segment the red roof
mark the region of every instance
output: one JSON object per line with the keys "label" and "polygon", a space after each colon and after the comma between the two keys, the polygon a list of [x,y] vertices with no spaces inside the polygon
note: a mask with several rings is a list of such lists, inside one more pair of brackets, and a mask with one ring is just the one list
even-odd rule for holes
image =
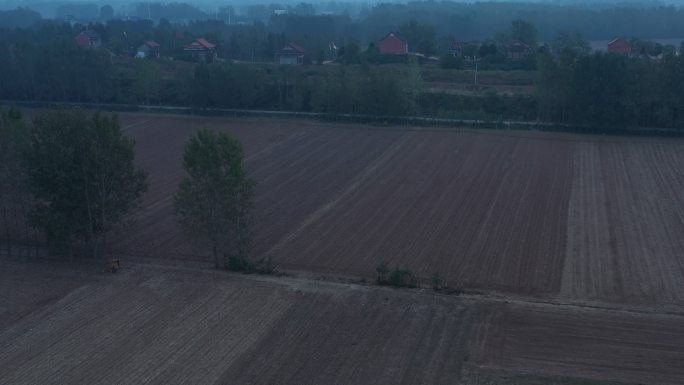
{"label": "red roof", "polygon": [[79,47],[89,47],[90,45],[90,39],[85,34],[81,33],[78,35],[77,35],[74,39],[76,43]]}
{"label": "red roof", "polygon": [[197,38],[196,41],[197,42],[206,48],[209,49],[215,48],[215,44],[213,44],[209,42],[203,38]]}
{"label": "red roof", "polygon": [[608,43],[608,52],[613,52],[620,53],[629,54],[631,50],[631,45],[624,38],[620,37],[614,39]]}
{"label": "red roof", "polygon": [[98,33],[93,30],[86,30],[79,33],[74,39],[77,45],[85,48],[93,46],[99,46],[99,42],[100,38]]}
{"label": "red roof", "polygon": [[511,51],[528,51],[530,48],[530,46],[523,42],[519,40],[512,40],[507,44],[506,48]]}
{"label": "red roof", "polygon": [[157,48],[161,46],[156,42],[152,40],[148,40],[144,42],[144,44],[151,48]]}
{"label": "red roof", "polygon": [[207,50],[214,49],[216,46],[205,39],[203,38],[198,38],[190,44],[184,47],[184,49],[189,50]]}
{"label": "red roof", "polygon": [[287,44],[276,53],[280,54],[305,54],[306,50],[304,48],[293,42],[291,42]]}

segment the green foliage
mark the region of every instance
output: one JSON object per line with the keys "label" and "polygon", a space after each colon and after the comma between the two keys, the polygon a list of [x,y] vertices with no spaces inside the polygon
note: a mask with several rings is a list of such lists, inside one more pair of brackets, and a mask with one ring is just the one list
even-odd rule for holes
{"label": "green foliage", "polygon": [[134,92],[137,100],[142,101],[146,104],[159,103],[160,99],[160,83],[161,79],[159,65],[153,60],[144,59],[142,60],[136,60],[133,67],[134,73]]}
{"label": "green foliage", "polygon": [[134,166],[134,142],[122,134],[116,117],[97,113],[89,116],[82,110],[56,110],[39,115],[34,122],[30,147],[27,152],[26,161],[29,187],[37,201],[31,215],[32,224],[42,230],[54,251],[63,254],[71,253],[74,241],[81,240],[90,248],[93,257],[97,258],[105,247],[106,236],[114,226],[121,222],[146,189],[146,174]]}
{"label": "green foliage", "polygon": [[510,96],[491,93],[479,96],[467,96],[455,94],[437,93],[423,93],[417,101],[418,107],[421,115],[449,118],[491,120],[500,119],[528,121],[537,117],[539,99],[530,96],[522,95]]}
{"label": "green foliage", "polygon": [[13,107],[6,111],[0,111],[0,182],[0,218],[3,231],[0,238],[5,238],[6,244],[6,254],[13,255],[12,243],[20,238],[28,241],[30,229],[18,229],[12,218],[22,217],[26,216],[30,199],[26,181],[27,175],[22,161],[22,157],[29,147],[30,141],[30,133],[27,126],[23,123],[21,111]]}
{"label": "green foliage", "polygon": [[534,49],[537,45],[537,30],[535,26],[531,23],[527,21],[521,19],[517,19],[512,21],[509,33],[510,38],[521,41],[529,46]]}
{"label": "green foliage", "polygon": [[386,279],[386,278],[389,273],[389,269],[386,264],[382,263],[376,267],[376,272],[378,276],[378,281],[379,283],[382,278],[382,280]]}
{"label": "green foliage", "polygon": [[100,8],[100,19],[104,21],[108,21],[114,17],[114,10],[110,5],[106,4]]}
{"label": "green foliage", "polygon": [[194,76],[190,84],[190,96],[193,105],[201,108],[212,107],[245,108],[264,107],[257,105],[258,101],[271,94],[273,106],[278,99],[278,91],[274,84],[266,84],[263,79],[266,75],[262,69],[244,64],[215,63],[213,64],[200,64],[195,69]]}
{"label": "green foliage", "polygon": [[174,198],[174,203],[177,219],[182,228],[193,237],[210,242],[213,250],[215,267],[220,267],[219,255],[233,256],[244,261],[251,247],[255,182],[247,176],[243,166],[243,152],[241,143],[231,135],[223,132],[217,133],[203,129],[191,138],[186,146],[183,161],[184,168],[188,175],[180,184]]}
{"label": "green foliage", "polygon": [[590,130],[612,131],[638,127],[659,127],[684,128],[684,118],[681,113],[684,108],[684,78],[683,74],[684,58],[673,55],[665,55],[659,61],[616,54],[597,53],[590,55],[577,55],[565,49],[560,55],[540,54],[538,59],[539,75],[535,86],[539,105],[539,116],[541,120],[578,124]]}
{"label": "green foliage", "polygon": [[398,266],[391,270],[384,264],[381,264],[376,267],[377,278],[376,276],[376,281],[378,285],[400,287],[407,287],[411,288],[416,287],[416,279],[410,269],[402,268]]}
{"label": "green foliage", "polygon": [[359,44],[355,41],[351,41],[339,48],[338,54],[338,60],[341,60],[344,64],[355,63],[359,62],[360,48]]}
{"label": "green foliage", "polygon": [[463,62],[463,60],[459,58],[453,56],[452,54],[448,53],[449,54],[444,54],[440,56],[440,67],[446,69],[458,69],[462,68]]}
{"label": "green foliage", "polygon": [[245,258],[237,256],[227,256],[225,264],[228,271],[241,272],[247,274],[253,274],[272,275],[276,273],[275,267],[273,265],[270,257],[262,259],[255,263]]}
{"label": "green foliage", "polygon": [[0,28],[10,28],[29,27],[38,22],[41,21],[41,14],[28,8],[19,7],[13,10],[0,10]]}
{"label": "green foliage", "polygon": [[438,289],[439,291],[442,286],[442,280],[438,272],[436,272],[432,275],[431,280],[433,290],[437,291]]}
{"label": "green foliage", "polygon": [[411,19],[409,22],[402,24],[399,28],[400,35],[407,41],[410,52],[417,52],[426,55],[432,55],[436,53],[437,48],[436,37],[436,33],[432,25],[420,22],[415,19]]}
{"label": "green foliage", "polygon": [[415,57],[411,57],[409,61],[408,68],[405,79],[407,110],[408,115],[416,115],[419,113],[418,104],[418,100],[423,91],[424,86],[423,82],[421,69],[417,59]]}
{"label": "green foliage", "polygon": [[633,123],[633,111],[626,97],[630,83],[630,64],[628,58],[622,55],[608,54],[598,54],[579,59],[574,67],[571,92],[572,104],[572,113],[575,121],[579,123],[592,124],[602,126],[615,126]]}
{"label": "green foliage", "polygon": [[589,43],[582,35],[582,34],[575,30],[576,31],[560,31],[551,42],[550,47],[553,54],[558,56],[563,55],[570,55],[574,57],[587,55],[591,53],[591,47]]}

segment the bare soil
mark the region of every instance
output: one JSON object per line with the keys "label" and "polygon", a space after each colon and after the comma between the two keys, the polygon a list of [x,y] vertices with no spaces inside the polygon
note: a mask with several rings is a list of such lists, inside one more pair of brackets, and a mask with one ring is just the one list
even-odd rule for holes
{"label": "bare soil", "polygon": [[409,267],[425,284],[437,272],[447,285],[507,296],[521,296],[538,300],[676,309],[684,306],[684,140],[668,138],[603,137],[541,132],[356,125],[289,119],[207,117],[149,114],[120,114],[125,132],[137,142],[137,163],[150,174],[150,186],[132,223],[125,224],[113,237],[115,254],[125,258],[135,256],[170,261],[208,261],[208,247],[185,237],[176,224],[172,206],[172,196],[183,176],[182,153],[188,137],[202,127],[234,133],[245,145],[246,167],[257,182],[255,258],[271,257],[279,268],[322,276],[343,276],[372,281],[377,264]]}
{"label": "bare soil", "polygon": [[138,164],[150,172],[150,190],[144,198],[137,224],[119,237],[118,251],[123,254],[174,259],[207,259],[207,248],[187,240],[175,224],[171,198],[182,176],[181,159],[185,140],[200,127],[229,131],[238,136],[245,146],[247,167],[257,182],[257,223],[254,256],[271,257],[281,268],[330,275],[342,275],[372,279],[378,263],[407,266],[426,282],[437,272],[448,285],[503,293],[569,301],[682,306],[684,302],[684,180],[684,142],[680,139],[656,139],[516,131],[364,126],[300,120],[218,118],[133,114],[120,115],[127,133],[137,141]]}
{"label": "bare soil", "polygon": [[[681,315],[645,314],[623,311],[558,306],[542,303],[506,303],[475,298],[446,296],[418,290],[402,290],[278,277],[247,276],[194,268],[165,267],[161,265],[129,264],[117,274],[98,274],[59,264],[45,270],[46,262],[31,263],[3,260],[0,282],[12,281],[14,290],[3,291],[2,302],[10,304],[0,327],[0,384],[185,384],[189,383],[222,384],[556,384],[560,385],[621,383],[680,384],[684,374],[684,319]],[[24,293],[23,290],[47,281],[52,290]]]}

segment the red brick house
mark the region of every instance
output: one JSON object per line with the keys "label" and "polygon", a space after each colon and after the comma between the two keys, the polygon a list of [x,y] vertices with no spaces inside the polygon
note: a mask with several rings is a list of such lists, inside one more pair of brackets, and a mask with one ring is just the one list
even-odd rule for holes
{"label": "red brick house", "polygon": [[275,53],[275,59],[276,63],[281,64],[302,64],[304,61],[304,57],[306,52],[304,48],[293,42],[290,42],[282,48]]}
{"label": "red brick house", "polygon": [[407,42],[395,33],[391,32],[379,41],[379,52],[382,54],[408,54],[408,46]]}
{"label": "red brick house", "polygon": [[184,46],[183,50],[191,55],[194,60],[206,62],[211,62],[217,56],[215,51],[216,45],[207,41],[206,39],[202,38],[198,38],[188,45]]}
{"label": "red brick house", "polygon": [[607,47],[607,51],[613,53],[618,53],[628,55],[631,53],[631,47],[630,43],[625,40],[625,39],[621,37],[617,37],[609,42]]}
{"label": "red brick house", "polygon": [[101,40],[99,35],[96,31],[92,30],[86,30],[78,34],[74,39],[76,45],[82,48],[97,48],[101,46]]}

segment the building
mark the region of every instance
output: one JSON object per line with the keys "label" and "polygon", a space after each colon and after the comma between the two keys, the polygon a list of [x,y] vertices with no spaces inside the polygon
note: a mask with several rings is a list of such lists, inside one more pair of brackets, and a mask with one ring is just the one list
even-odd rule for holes
{"label": "building", "polygon": [[207,62],[212,62],[216,56],[216,45],[209,42],[203,38],[197,38],[191,43],[183,48],[184,52],[190,54],[193,60]]}
{"label": "building", "polygon": [[451,45],[451,50],[452,56],[459,58],[464,56],[464,46],[463,42],[458,41],[454,41]]}
{"label": "building", "polygon": [[290,42],[282,48],[275,53],[275,59],[276,63],[281,64],[302,64],[304,61],[304,57],[306,52],[304,48],[293,42]]}
{"label": "building", "polygon": [[382,54],[408,54],[408,46],[407,42],[395,33],[391,32],[381,39],[378,45],[379,47],[379,52]]}
{"label": "building", "polygon": [[136,58],[159,58],[159,52],[160,46],[157,42],[150,40],[144,42],[141,46],[138,47],[136,55]]}
{"label": "building", "polygon": [[628,55],[631,53],[631,47],[630,43],[625,40],[623,37],[618,37],[608,42],[607,48],[608,52],[621,54]]}
{"label": "building", "polygon": [[505,47],[505,55],[507,60],[522,60],[526,59],[529,55],[531,51],[530,46],[518,40],[511,40]]}
{"label": "building", "polygon": [[328,47],[328,60],[337,60],[338,56],[339,49],[335,43],[336,42],[330,41]]}
{"label": "building", "polygon": [[82,48],[97,48],[101,46],[101,39],[99,35],[96,31],[92,30],[86,30],[78,34],[74,39],[76,45]]}

